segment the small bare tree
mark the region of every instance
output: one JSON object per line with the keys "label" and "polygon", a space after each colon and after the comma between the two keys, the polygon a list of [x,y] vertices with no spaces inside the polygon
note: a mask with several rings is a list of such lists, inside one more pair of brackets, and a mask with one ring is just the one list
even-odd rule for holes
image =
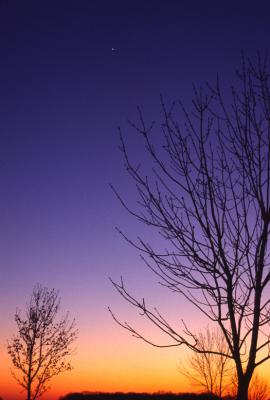
{"label": "small bare tree", "polygon": [[[266,379],[264,377],[260,376],[258,372],[256,371],[253,375],[250,383],[249,390],[248,400],[268,400],[269,398],[269,386]],[[235,373],[232,377],[231,384],[230,382],[231,389],[229,392],[232,398],[235,398],[237,394],[237,376]]]}
{"label": "small bare tree", "polygon": [[48,383],[54,376],[71,369],[71,365],[67,359],[72,353],[71,347],[77,336],[77,332],[74,320],[70,322],[67,314],[59,320],[58,316],[60,305],[60,301],[59,294],[53,289],[51,290],[38,284],[33,291],[30,302],[27,306],[24,318],[19,311],[16,311],[15,318],[18,330],[18,334],[8,341],[8,351],[14,367],[17,372],[12,371],[12,374],[16,380],[27,392],[27,400],[35,400],[48,390]]}
{"label": "small bare tree", "polygon": [[[198,341],[197,347],[203,352],[192,352],[183,363],[180,364],[179,371],[182,375],[186,376],[191,383],[200,389],[206,392],[217,396],[222,399],[224,395],[229,395],[236,399],[237,393],[237,375],[232,361],[229,357],[217,355],[217,353],[227,354],[229,351],[224,337],[218,329],[211,330],[208,326],[205,332],[199,331],[197,335]],[[249,388],[248,400],[267,400],[269,393],[269,385],[265,379],[255,372],[252,377]],[[213,353],[206,352],[211,349]]]}
{"label": "small bare tree", "polygon": [[[230,357],[234,362],[237,375],[237,400],[247,400],[250,381],[256,368],[270,358],[270,336],[269,332],[270,314],[269,288],[270,284],[270,248],[269,244],[270,224],[270,75],[266,58],[259,55],[255,63],[242,57],[242,67],[237,71],[238,83],[228,94],[223,91],[218,77],[215,83],[202,88],[195,88],[191,110],[187,110],[180,101],[168,106],[161,100],[163,119],[159,127],[154,123],[147,123],[142,112],[138,108],[139,122],[131,124],[142,140],[148,155],[147,163],[142,159],[135,162],[130,155],[126,141],[120,130],[121,146],[126,168],[137,189],[138,198],[135,207],[129,205],[115,192],[124,207],[139,221],[156,230],[164,245],[141,237],[137,240],[122,235],[139,250],[148,267],[155,273],[162,284],[185,298],[203,315],[218,326],[227,343],[229,354],[217,351],[217,355]],[[159,347],[184,345],[198,353],[214,353],[211,349],[202,350],[197,346],[199,342],[195,333],[183,323],[183,329],[174,326],[154,308],[149,307],[144,300],[135,298],[122,281],[112,283],[122,297],[135,307],[159,329],[166,334],[169,341],[164,344],[157,343],[137,329],[113,316],[116,321],[136,337]]]}
{"label": "small bare tree", "polygon": [[[233,367],[231,359],[225,355],[229,352],[225,338],[218,329],[211,330],[208,326],[205,332],[201,331],[197,334],[198,342],[197,346],[202,352],[192,352],[183,363],[179,366],[179,372],[188,378],[191,383],[201,389],[207,392],[220,397],[221,398],[226,392],[230,385],[233,374]],[[207,353],[211,349],[214,353]],[[222,353],[222,356],[215,354],[217,353]]]}
{"label": "small bare tree", "polygon": [[266,379],[258,375],[258,373],[255,373],[252,378],[250,385],[249,396],[249,400],[267,400],[269,395],[269,387],[267,382]]}

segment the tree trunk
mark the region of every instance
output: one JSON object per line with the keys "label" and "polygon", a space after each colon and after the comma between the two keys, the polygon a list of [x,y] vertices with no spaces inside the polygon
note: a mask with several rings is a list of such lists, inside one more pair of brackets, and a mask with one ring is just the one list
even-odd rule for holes
{"label": "tree trunk", "polygon": [[245,380],[238,382],[238,388],[236,400],[248,400],[248,392],[249,382],[248,382]]}
{"label": "tree trunk", "polygon": [[31,400],[31,382],[32,384],[31,379],[31,366],[32,364],[31,360],[32,356],[30,359],[29,368],[29,370],[27,378],[28,379],[27,384],[27,400]]}

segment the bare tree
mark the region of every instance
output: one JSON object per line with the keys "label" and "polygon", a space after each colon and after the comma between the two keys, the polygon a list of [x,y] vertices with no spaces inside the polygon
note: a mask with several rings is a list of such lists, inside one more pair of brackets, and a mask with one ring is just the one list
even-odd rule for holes
{"label": "bare tree", "polygon": [[70,322],[67,314],[59,320],[58,316],[60,305],[59,294],[54,289],[50,290],[40,285],[36,285],[33,291],[30,302],[27,306],[25,315],[23,318],[20,312],[16,310],[15,319],[18,330],[18,334],[12,338],[8,345],[8,351],[15,369],[19,373],[11,372],[17,381],[27,392],[27,400],[35,400],[48,390],[48,383],[54,376],[71,369],[71,365],[67,359],[72,353],[71,347],[77,336],[77,332],[74,320]]}
{"label": "bare tree", "polygon": [[[269,399],[269,386],[265,378],[259,375],[257,371],[256,370],[252,377],[249,387],[249,392],[248,399],[251,400],[265,400]],[[237,376],[234,374],[233,378],[231,382],[231,387],[230,394],[232,398],[235,398],[237,393]]]}
{"label": "bare tree", "polygon": [[267,400],[269,395],[269,387],[267,382],[265,378],[261,377],[255,372],[251,380],[249,394],[249,400]]}
{"label": "bare tree", "polygon": [[[206,392],[217,396],[222,399],[224,395],[231,395],[234,399],[237,394],[237,375],[231,359],[227,357],[205,352],[200,353],[192,351],[179,367],[179,372],[188,378],[191,383]],[[207,330],[198,332],[197,337],[199,341],[197,345],[201,350],[208,350],[217,351],[226,354],[229,350],[224,337],[218,329],[210,329],[208,325]],[[269,388],[267,381],[256,372],[255,372],[252,377],[249,387],[249,391],[248,400],[268,400]]]}
{"label": "bare tree", "polygon": [[228,390],[231,383],[231,379],[233,375],[232,360],[226,356],[222,355],[222,356],[206,352],[211,349],[214,352],[218,352],[224,354],[228,353],[228,347],[225,338],[218,329],[211,330],[208,326],[205,332],[201,331],[197,334],[198,341],[197,346],[203,352],[192,352],[179,367],[179,372],[188,378],[192,384],[205,391],[221,398]]}
{"label": "bare tree", "polygon": [[[127,171],[136,185],[138,196],[137,206],[129,206],[115,190],[117,196],[125,208],[139,221],[155,229],[164,240],[164,248],[160,248],[141,237],[137,240],[123,236],[141,251],[143,259],[165,286],[183,296],[212,322],[217,324],[225,338],[229,351],[228,355],[221,351],[201,350],[197,345],[199,340],[185,323],[182,330],[171,325],[158,311],[147,306],[144,299],[136,299],[127,289],[123,281],[113,283],[120,294],[171,339],[165,346],[185,346],[198,353],[204,352],[230,357],[236,365],[238,390],[236,399],[247,400],[249,384],[255,369],[270,358],[269,345],[270,300],[268,296],[270,276],[269,266],[270,182],[270,103],[269,76],[266,58],[259,55],[255,63],[243,57],[241,68],[237,73],[237,84],[231,90],[230,95],[222,91],[219,77],[213,85],[208,84],[203,88],[195,88],[190,113],[181,102],[175,102],[169,107],[161,100],[163,119],[159,130],[155,123],[147,124],[142,112],[138,108],[139,122],[131,124],[141,138],[148,153],[147,165],[144,170],[143,158],[138,164],[131,161],[127,145],[121,132],[121,147]],[[113,315],[116,321],[135,336],[153,345],[160,346],[128,323],[122,322]],[[147,170],[150,159],[154,162],[151,170]],[[159,140],[158,129],[163,139],[163,145]]]}

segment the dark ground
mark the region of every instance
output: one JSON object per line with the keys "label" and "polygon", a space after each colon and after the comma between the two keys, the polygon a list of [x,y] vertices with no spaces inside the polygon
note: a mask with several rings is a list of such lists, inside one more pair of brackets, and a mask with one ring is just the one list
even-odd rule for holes
{"label": "dark ground", "polygon": [[[144,393],[124,393],[118,392],[120,393],[72,393],[60,398],[59,400],[219,400],[220,398],[216,396],[209,394],[202,394],[186,393],[182,394],[162,393],[156,393],[152,394]],[[229,397],[226,397],[226,400],[233,400]]]}

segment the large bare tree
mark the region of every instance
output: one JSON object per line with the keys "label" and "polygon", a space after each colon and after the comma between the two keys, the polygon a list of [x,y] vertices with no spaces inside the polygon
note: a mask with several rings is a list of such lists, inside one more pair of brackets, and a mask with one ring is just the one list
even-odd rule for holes
{"label": "large bare tree", "polygon": [[27,400],[35,400],[48,390],[48,382],[56,375],[71,368],[68,358],[72,352],[72,346],[77,336],[77,332],[74,321],[69,321],[68,314],[61,318],[58,317],[60,305],[59,294],[53,289],[49,289],[40,285],[36,285],[33,291],[30,302],[27,306],[24,318],[18,310],[15,315],[15,320],[18,330],[18,334],[13,337],[8,343],[8,352],[10,356],[14,367],[17,372],[11,371],[14,377],[27,393]]}
{"label": "large bare tree", "polygon": [[[140,250],[146,263],[158,277],[163,285],[185,297],[195,308],[212,322],[218,325],[227,343],[230,354],[199,348],[197,335],[185,323],[182,329],[173,326],[155,309],[149,308],[144,299],[140,300],[131,295],[123,281],[113,283],[120,294],[171,339],[165,346],[177,346],[184,345],[196,352],[207,352],[229,357],[234,361],[237,374],[237,400],[247,400],[249,384],[255,369],[270,358],[270,313],[269,284],[270,278],[269,245],[270,203],[270,103],[269,76],[266,57],[258,56],[254,63],[243,56],[240,70],[237,71],[237,81],[230,91],[223,92],[218,76],[213,85],[208,84],[201,88],[194,88],[194,95],[190,111],[180,102],[175,102],[169,107],[161,99],[163,120],[159,127],[154,122],[148,125],[140,108],[138,122],[131,124],[142,140],[148,153],[147,161],[144,169],[143,159],[136,162],[131,161],[129,149],[120,130],[121,146],[126,168],[136,186],[138,197],[137,206],[129,206],[119,194],[115,191],[123,206],[138,220],[157,231],[163,239],[164,248],[158,248],[149,240],[141,237],[137,240],[125,237]],[[127,323],[113,317],[136,337],[154,345],[161,346]],[[152,169],[148,169],[150,160],[154,163]],[[160,145],[159,132],[164,140]]]}

